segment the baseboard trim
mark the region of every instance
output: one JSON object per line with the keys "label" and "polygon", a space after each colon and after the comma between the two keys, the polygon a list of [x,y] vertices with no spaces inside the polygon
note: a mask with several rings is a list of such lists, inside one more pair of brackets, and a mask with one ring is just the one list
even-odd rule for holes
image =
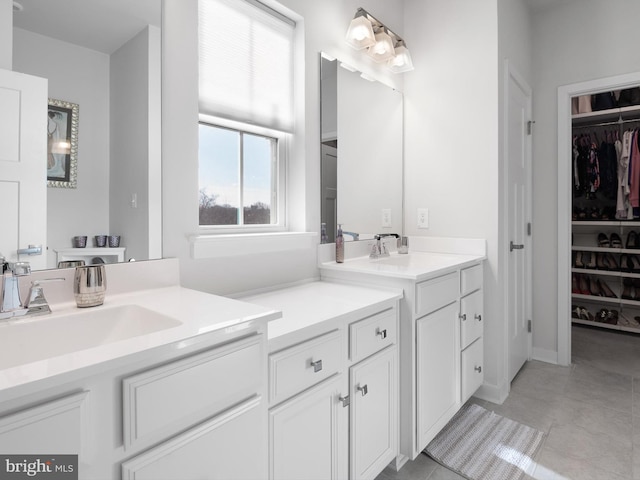
{"label": "baseboard trim", "polygon": [[532,359],[548,363],[554,364],[558,365],[558,352],[534,347],[532,353]]}
{"label": "baseboard trim", "polygon": [[495,385],[484,383],[474,394],[473,396],[482,400],[488,401],[497,404],[501,404],[505,401],[508,396],[509,392],[509,386],[507,382],[502,385]]}

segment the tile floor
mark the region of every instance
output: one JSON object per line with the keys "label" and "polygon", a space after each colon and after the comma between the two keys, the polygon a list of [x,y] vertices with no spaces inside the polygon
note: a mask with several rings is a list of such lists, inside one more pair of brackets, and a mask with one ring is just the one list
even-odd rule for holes
{"label": "tile floor", "polygon": [[[509,397],[501,406],[477,399],[469,400],[502,415],[545,432],[544,442],[535,459],[537,466],[528,480],[640,480],[640,336],[574,326],[572,330],[572,366],[562,367],[535,361],[528,362],[514,380]],[[464,478],[441,466],[422,453],[413,462],[409,462],[397,473],[388,468],[379,475],[376,480],[459,480]]]}

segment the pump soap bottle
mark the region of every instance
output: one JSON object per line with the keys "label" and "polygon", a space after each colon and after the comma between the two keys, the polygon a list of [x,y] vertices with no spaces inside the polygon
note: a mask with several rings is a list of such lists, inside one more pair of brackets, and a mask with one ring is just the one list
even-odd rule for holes
{"label": "pump soap bottle", "polygon": [[335,242],[336,246],[336,263],[344,263],[344,240],[342,228],[341,224],[339,224],[336,238]]}

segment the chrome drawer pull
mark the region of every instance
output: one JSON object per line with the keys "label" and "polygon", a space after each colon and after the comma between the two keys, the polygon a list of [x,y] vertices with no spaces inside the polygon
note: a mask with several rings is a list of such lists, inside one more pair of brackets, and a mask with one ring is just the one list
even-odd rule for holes
{"label": "chrome drawer pull", "polygon": [[322,370],[322,360],[319,360],[315,361],[311,361],[310,365],[314,368],[314,373],[316,373]]}
{"label": "chrome drawer pull", "polygon": [[476,314],[474,317],[476,320],[481,321],[482,321],[482,315],[480,314]]}
{"label": "chrome drawer pull", "polygon": [[380,335],[381,337],[381,339],[385,339],[387,336],[387,331],[386,329],[382,330],[378,329],[376,331],[376,335]]}
{"label": "chrome drawer pull", "polygon": [[481,373],[482,371],[482,367],[480,366],[475,366],[474,369],[476,372]]}
{"label": "chrome drawer pull", "polygon": [[348,395],[346,396],[339,396],[339,401],[341,401],[343,407],[346,407],[350,405],[350,396]]}
{"label": "chrome drawer pull", "polygon": [[466,321],[466,313],[464,314],[459,314],[459,319],[463,321]]}
{"label": "chrome drawer pull", "polygon": [[363,396],[367,395],[368,391],[368,387],[366,384],[363,386],[357,386],[357,390],[361,392],[362,396]]}

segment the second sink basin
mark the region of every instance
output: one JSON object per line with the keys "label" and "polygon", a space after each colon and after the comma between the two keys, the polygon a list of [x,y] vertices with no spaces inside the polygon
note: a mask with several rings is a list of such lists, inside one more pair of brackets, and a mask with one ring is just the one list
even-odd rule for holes
{"label": "second sink basin", "polygon": [[34,321],[17,322],[0,326],[0,370],[111,343],[178,326],[181,322],[173,318],[134,304],[109,307],[103,307],[75,312],[65,316],[39,317]]}

